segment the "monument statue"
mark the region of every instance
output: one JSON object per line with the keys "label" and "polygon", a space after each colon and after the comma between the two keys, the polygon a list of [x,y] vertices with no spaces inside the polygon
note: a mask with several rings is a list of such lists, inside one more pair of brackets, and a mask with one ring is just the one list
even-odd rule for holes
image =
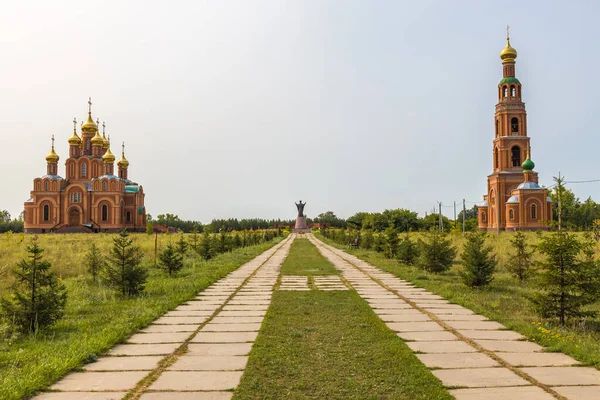
{"label": "monument statue", "polygon": [[303,213],[304,207],[306,204],[306,202],[304,203],[303,204],[301,199],[299,202],[300,203],[295,203],[297,207],[298,213],[298,217],[305,217],[305,215]]}
{"label": "monument statue", "polygon": [[299,203],[295,203],[298,211],[298,215],[296,220],[295,227],[293,231],[299,233],[303,233],[308,230],[306,219],[306,218],[303,212],[306,204],[306,202],[304,203],[300,199]]}

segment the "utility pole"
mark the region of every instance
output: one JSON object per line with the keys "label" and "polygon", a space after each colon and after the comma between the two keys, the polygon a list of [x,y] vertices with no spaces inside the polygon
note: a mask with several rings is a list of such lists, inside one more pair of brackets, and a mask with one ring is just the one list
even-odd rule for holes
{"label": "utility pole", "polygon": [[564,186],[563,187],[564,177],[561,177],[561,176],[560,170],[559,172],[558,179],[557,177],[553,177],[553,178],[557,185],[558,205],[558,230],[560,231],[562,228],[562,197]]}
{"label": "utility pole", "polygon": [[443,231],[443,223],[441,207],[442,209],[442,203],[440,202],[438,202],[439,210],[439,229],[442,233]]}
{"label": "utility pole", "polygon": [[456,208],[456,201],[453,202],[454,206],[454,228],[456,228],[457,221]]}
{"label": "utility pole", "polygon": [[462,218],[463,236],[465,232],[465,216],[466,212],[465,199],[463,199],[463,214]]}

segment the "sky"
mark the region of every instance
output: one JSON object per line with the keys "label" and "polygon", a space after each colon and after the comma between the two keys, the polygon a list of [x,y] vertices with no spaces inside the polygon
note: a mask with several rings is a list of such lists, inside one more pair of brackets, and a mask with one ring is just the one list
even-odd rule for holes
{"label": "sky", "polygon": [[[518,51],[516,74],[523,85],[533,154],[541,184],[549,186],[559,171],[570,181],[600,179],[600,141],[596,124],[600,100],[598,37],[600,33],[600,3],[592,1],[445,1],[339,0],[53,1],[4,1],[0,15],[0,208],[18,216],[33,187],[33,178],[45,175],[51,135],[55,134],[60,173],[63,177],[73,117],[86,118],[88,96],[92,98],[92,116],[106,122],[116,156],[124,140],[131,179],[144,186],[146,209],[152,216],[169,212],[186,219],[208,222],[214,218],[296,218],[295,200],[307,201],[305,212],[310,218],[330,209],[344,219],[357,212],[408,207],[422,216],[441,201],[446,215],[452,215],[452,203],[466,198],[468,208],[482,199],[491,170],[497,85],[503,74],[499,53],[505,45],[506,25],[511,25],[511,43]],[[582,199],[591,196],[600,202],[599,182],[567,185]]]}

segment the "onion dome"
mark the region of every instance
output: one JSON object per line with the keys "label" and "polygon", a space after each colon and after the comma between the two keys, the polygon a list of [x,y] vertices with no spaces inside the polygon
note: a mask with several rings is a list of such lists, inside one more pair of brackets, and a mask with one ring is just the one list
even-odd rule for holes
{"label": "onion dome", "polygon": [[113,164],[116,158],[112,152],[110,150],[110,146],[109,146],[106,151],[102,158],[105,164]]}
{"label": "onion dome", "polygon": [[522,163],[521,167],[522,167],[524,171],[529,172],[533,171],[534,167],[535,169],[535,164],[528,156],[527,159]]}
{"label": "onion dome", "polygon": [[86,121],[82,126],[81,129],[82,129],[82,133],[93,133],[98,131],[98,127],[97,123],[93,121],[91,114],[91,104],[92,106],[91,98],[89,98],[88,103],[89,108],[88,109],[88,117]]}
{"label": "onion dome", "polygon": [[515,62],[515,58],[516,59],[518,54],[516,50],[510,44],[510,40],[511,39],[507,38],[507,43],[504,49],[501,51],[500,56],[504,63],[505,62]]}
{"label": "onion dome", "polygon": [[110,145],[110,142],[105,135],[104,131],[102,136],[103,140],[103,146],[106,150]]}
{"label": "onion dome", "polygon": [[51,150],[47,156],[46,157],[46,161],[49,163],[56,163],[59,161],[59,157],[55,151],[54,148],[54,136],[52,136],[52,145]]}
{"label": "onion dome", "polygon": [[125,146],[123,142],[122,149],[122,154],[121,158],[118,162],[117,165],[122,168],[128,168],[129,164],[129,161],[125,158],[124,149]]}
{"label": "onion dome", "polygon": [[68,139],[68,143],[72,145],[80,145],[81,141],[81,139],[77,134],[75,130],[74,129],[73,135]]}
{"label": "onion dome", "polygon": [[97,130],[95,136],[91,139],[92,145],[96,146],[100,146],[103,147],[104,145],[104,139],[99,134]]}

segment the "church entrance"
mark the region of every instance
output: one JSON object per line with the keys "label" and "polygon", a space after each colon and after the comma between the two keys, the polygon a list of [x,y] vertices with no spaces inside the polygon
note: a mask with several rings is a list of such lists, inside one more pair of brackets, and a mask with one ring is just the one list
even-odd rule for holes
{"label": "church entrance", "polygon": [[80,213],[78,209],[74,208],[70,211],[69,216],[69,226],[73,227],[81,225],[80,224]]}

